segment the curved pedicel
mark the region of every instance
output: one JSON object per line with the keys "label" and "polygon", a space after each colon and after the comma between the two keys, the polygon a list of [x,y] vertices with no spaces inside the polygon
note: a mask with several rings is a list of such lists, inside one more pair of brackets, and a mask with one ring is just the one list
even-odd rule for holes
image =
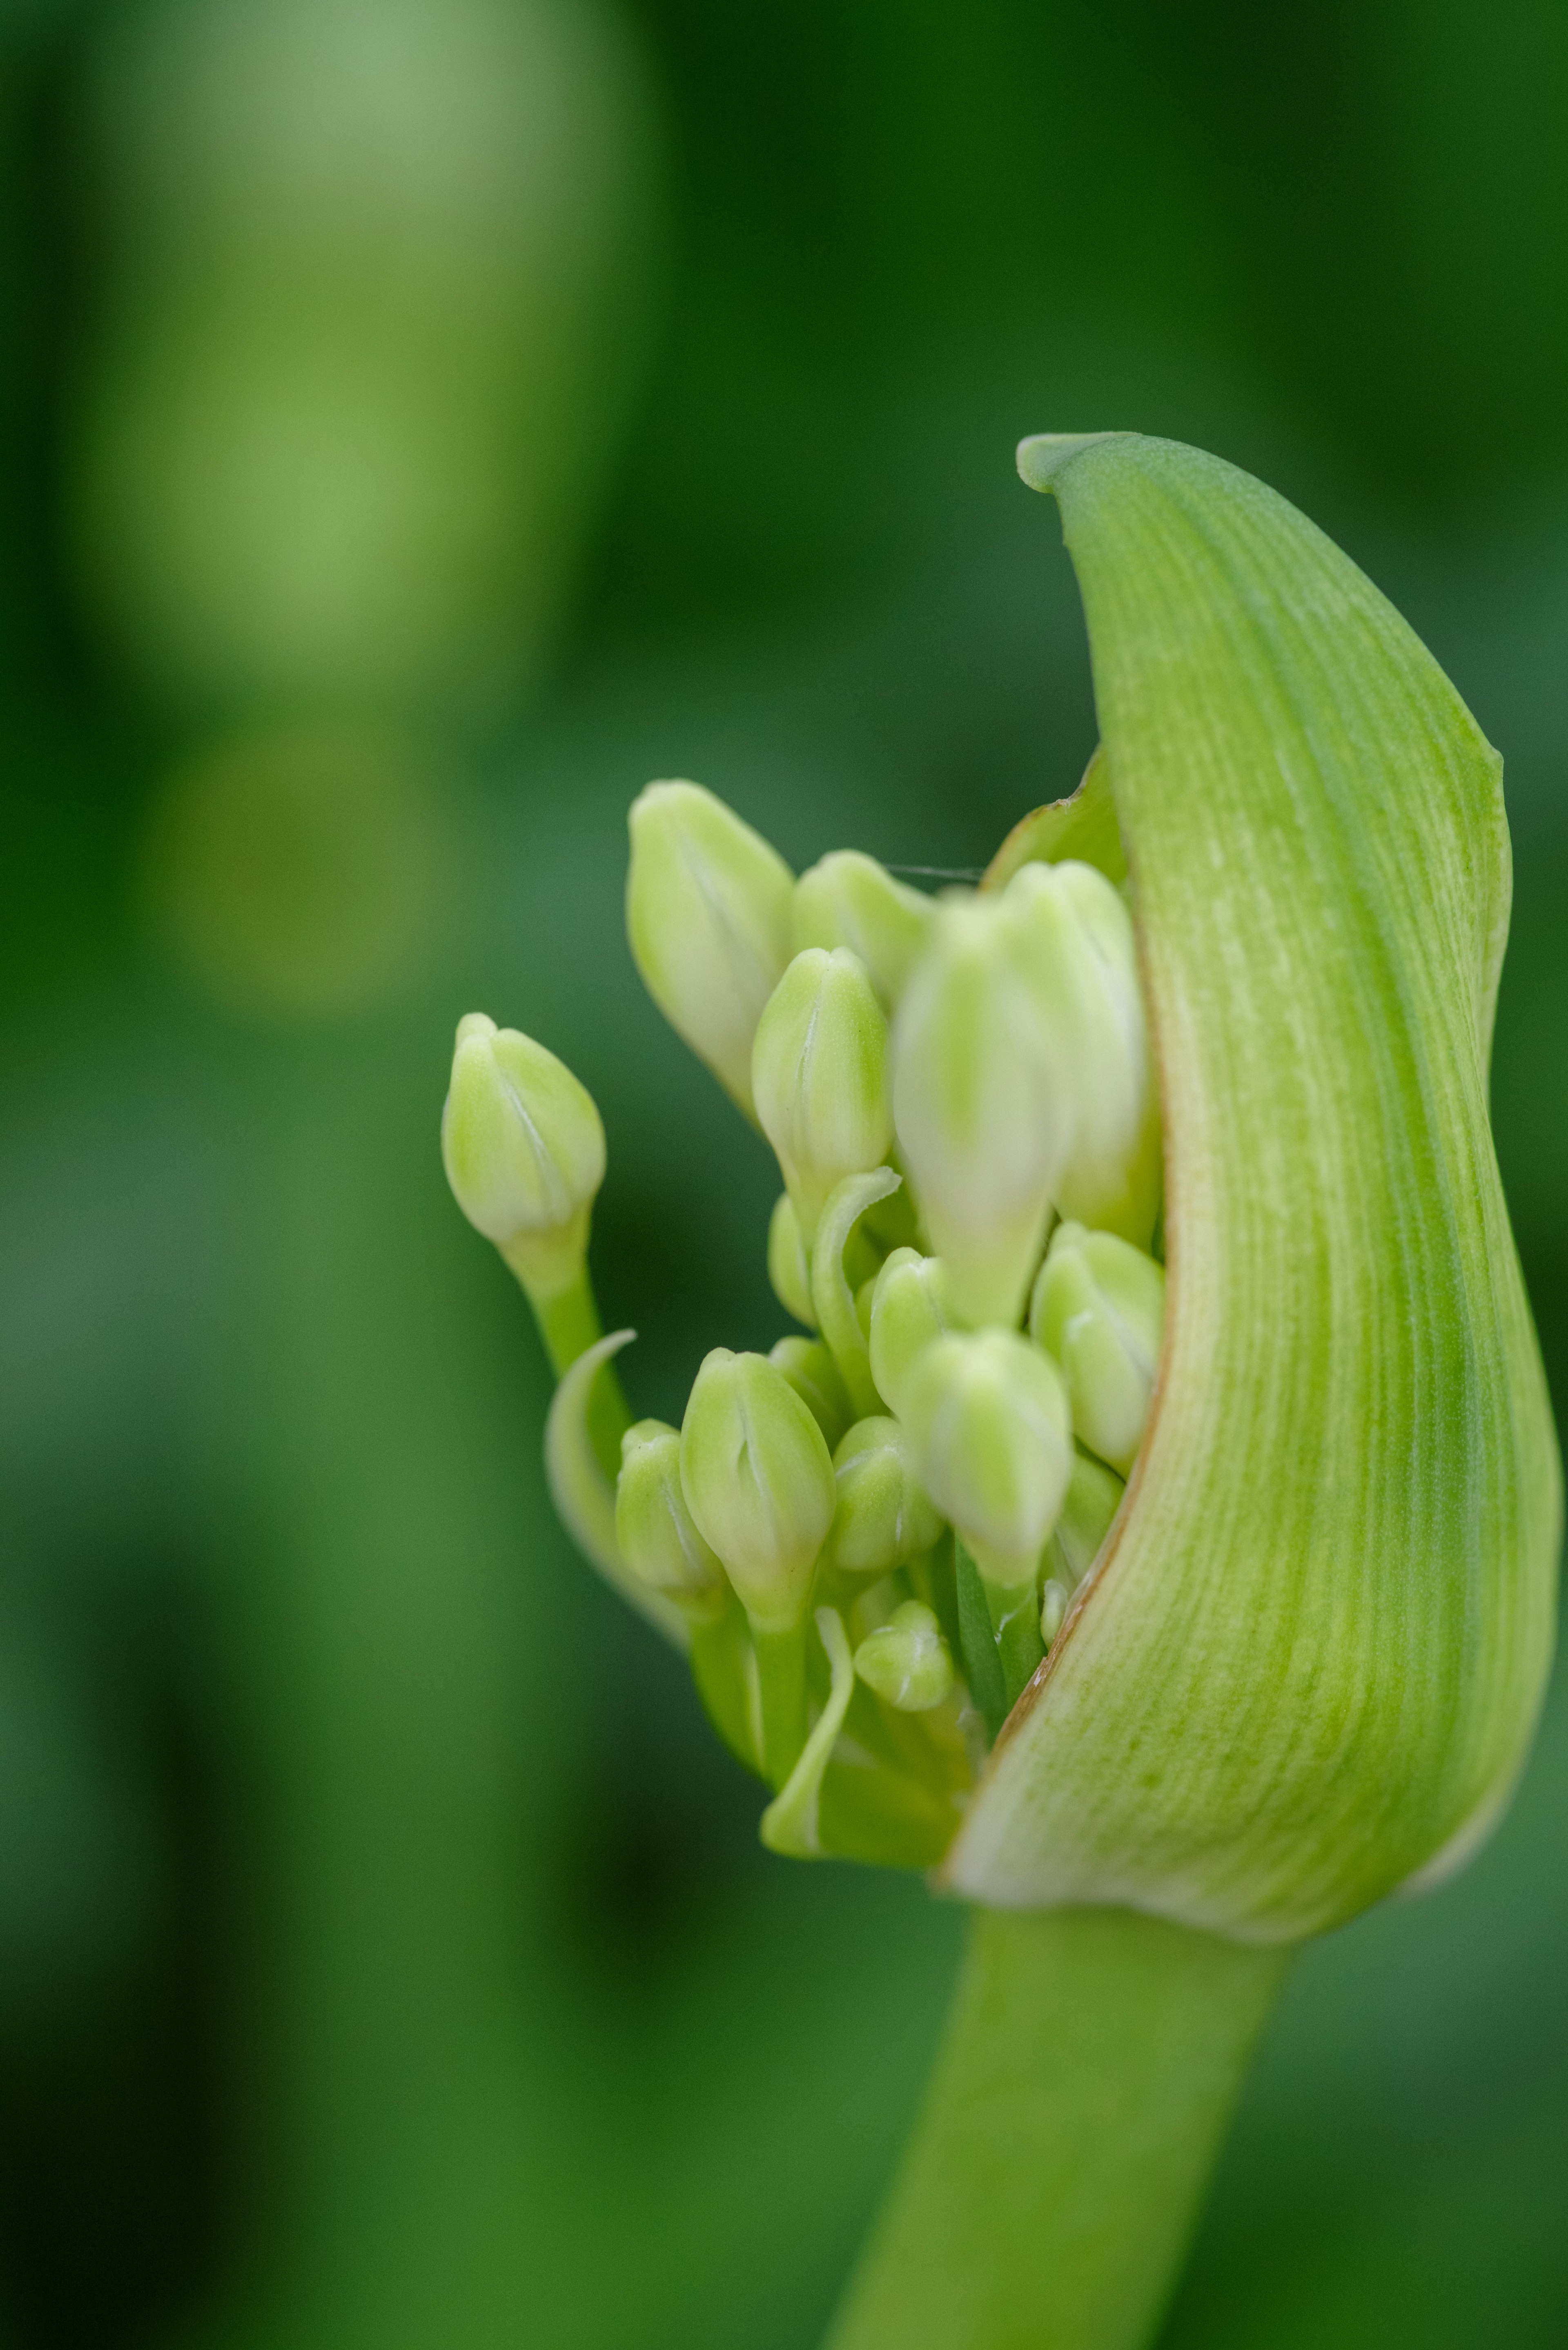
{"label": "curved pedicel", "polygon": [[1251,1940],[1282,1940],[1335,1924],[1393,1888],[1436,1878],[1464,1857],[1504,1806],[1530,1742],[1551,1657],[1560,1507],[1556,1440],[1488,1129],[1486,1067],[1511,883],[1499,762],[1437,664],[1383,597],[1315,527],[1260,483],[1198,451],[1127,433],[1025,442],[1019,470],[1058,499],[1085,608],[1104,752],[1127,859],[1163,1090],[1169,1305],[1153,1416],[1116,1526],[1060,1637],[1008,1721],[944,1867],[950,1888],[993,1906],[1122,1903]]}

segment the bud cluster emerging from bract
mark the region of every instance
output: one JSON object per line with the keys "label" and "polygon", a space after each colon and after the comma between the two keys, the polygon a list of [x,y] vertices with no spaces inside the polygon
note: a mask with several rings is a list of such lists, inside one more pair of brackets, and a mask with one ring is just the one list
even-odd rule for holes
{"label": "bud cluster emerging from bract", "polygon": [[[783,1187],[764,1242],[771,1286],[798,1327],[764,1354],[714,1347],[697,1370],[680,1428],[629,1419],[607,1366],[610,1340],[558,1390],[548,1441],[556,1498],[584,1550],[689,1645],[697,1686],[722,1736],[774,1789],[763,1835],[779,1851],[930,1864],[946,1849],[990,1740],[1053,1644],[1110,1530],[1153,1408],[1163,1321],[1158,1105],[1125,882],[1085,861],[1025,862],[1001,886],[923,895],[857,850],[834,851],[796,881],[778,854],[719,800],[691,783],[661,783],[634,803],[627,903],[632,953],[656,1003],[774,1149]],[[544,1047],[473,1014],[461,1024],[442,1143],[458,1201],[523,1279],[561,1373],[599,1337],[585,1263],[589,1207],[604,1171],[604,1140],[588,1096]]]}

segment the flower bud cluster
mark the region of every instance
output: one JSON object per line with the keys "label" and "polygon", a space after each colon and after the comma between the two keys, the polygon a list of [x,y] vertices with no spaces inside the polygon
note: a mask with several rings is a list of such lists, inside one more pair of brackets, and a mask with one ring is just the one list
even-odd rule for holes
{"label": "flower bud cluster", "polygon": [[[1162,1179],[1158,1104],[1130,915],[1116,882],[1087,863],[1025,864],[1002,889],[923,896],[857,851],[834,852],[796,881],[771,847],[706,791],[680,783],[651,785],[633,806],[627,917],[635,960],[656,1002],[774,1148],[783,1184],[765,1240],[770,1284],[800,1328],[764,1355],[714,1347],[699,1367],[680,1428],[643,1419],[622,1435],[609,1565],[685,1625],[703,1699],[725,1737],[778,1791],[763,1835],[777,1848],[937,1858],[952,1831],[976,1756],[1054,1640],[1106,1537],[1154,1405],[1165,1275],[1154,1252]],[[521,1271],[583,1282],[587,1212],[605,1165],[597,1114],[583,1089],[542,1047],[473,1016],[462,1026],[442,1142],[460,1203]]]}

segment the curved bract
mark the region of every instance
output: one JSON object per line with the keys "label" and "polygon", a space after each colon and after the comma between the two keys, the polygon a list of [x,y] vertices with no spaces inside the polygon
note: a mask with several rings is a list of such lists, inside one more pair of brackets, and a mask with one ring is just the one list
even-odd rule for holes
{"label": "curved bract", "polygon": [[1511,885],[1499,761],[1429,653],[1350,560],[1279,496],[1229,465],[1179,444],[1119,434],[1025,442],[1020,472],[1058,499],[1086,611],[1103,743],[1125,847],[1163,1091],[1169,1304],[1153,1416],[1116,1532],[1004,1732],[947,1864],[952,1887],[992,1905],[1125,1904],[1250,1939],[1282,1940],[1338,1923],[1389,1890],[1454,1866],[1501,1811],[1528,1747],[1550,1659],[1560,1505],[1556,1440],[1488,1128],[1486,1064]]}

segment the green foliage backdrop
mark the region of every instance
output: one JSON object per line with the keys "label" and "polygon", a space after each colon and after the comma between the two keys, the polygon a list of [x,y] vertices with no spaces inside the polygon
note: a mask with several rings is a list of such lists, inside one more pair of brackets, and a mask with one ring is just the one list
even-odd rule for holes
{"label": "green foliage backdrop", "polygon": [[[766,1157],[640,996],[619,927],[626,804],[657,773],[705,780],[802,864],[841,841],[919,866],[978,865],[1022,810],[1072,785],[1095,737],[1076,592],[1011,454],[1022,432],[1120,423],[1216,448],[1303,504],[1408,614],[1504,754],[1518,887],[1493,1074],[1500,1153],[1561,1417],[1568,1396],[1568,17],[1543,0],[1309,0],[1289,12],[1140,0],[814,0],[770,17],[708,1],[16,0],[0,28],[0,2345],[803,2349],[818,2336],[920,2087],[946,1998],[958,1921],[910,1882],[773,1860],[754,1845],[755,1796],[706,1735],[678,1666],[592,1582],[549,1518],[537,1452],[545,1385],[521,1299],[445,1197],[434,1138],[452,1024],[476,1004],[547,1041],[595,1091],[610,1139],[594,1262],[607,1313],[647,1330],[630,1372],[639,1409],[672,1417],[705,1347],[770,1344],[781,1326],[753,1244],[773,1191]],[[1268,2042],[1164,2349],[1546,2350],[1568,2332],[1567,1695],[1557,1700],[1513,1815],[1468,1877],[1310,1950]]]}

